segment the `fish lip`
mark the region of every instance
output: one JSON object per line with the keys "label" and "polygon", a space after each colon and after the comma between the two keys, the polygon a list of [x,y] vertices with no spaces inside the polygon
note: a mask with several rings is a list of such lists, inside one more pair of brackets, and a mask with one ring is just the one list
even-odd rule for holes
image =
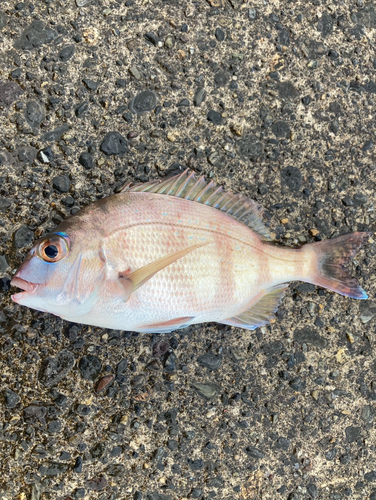
{"label": "fish lip", "polygon": [[29,282],[19,277],[16,276],[12,278],[11,282],[11,286],[14,286],[19,288],[24,291],[23,292],[17,293],[11,296],[11,297],[14,302],[18,302],[23,298],[24,298],[29,295],[34,294],[38,288],[39,284]]}

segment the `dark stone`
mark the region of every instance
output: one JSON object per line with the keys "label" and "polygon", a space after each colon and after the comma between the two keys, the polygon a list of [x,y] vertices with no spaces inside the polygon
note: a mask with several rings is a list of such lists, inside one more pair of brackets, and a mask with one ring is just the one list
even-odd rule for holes
{"label": "dark stone", "polygon": [[75,463],[73,467],[73,471],[76,473],[80,473],[82,472],[83,464],[82,458],[79,456],[78,456],[75,461]]}
{"label": "dark stone", "polygon": [[69,191],[71,186],[71,182],[68,176],[69,175],[61,175],[53,178],[52,181],[53,188],[57,191],[61,193],[65,193]]}
{"label": "dark stone", "polygon": [[81,154],[79,158],[79,162],[85,169],[89,170],[93,168],[93,159],[90,153],[86,152],[85,152]]}
{"label": "dark stone", "polygon": [[374,94],[376,93],[376,82],[372,81],[368,81],[363,87],[366,92]]}
{"label": "dark stone", "polygon": [[294,331],[294,341],[303,344],[303,343],[315,345],[317,347],[321,348],[325,348],[327,344],[326,339],[320,336],[316,330],[306,325],[303,329]]}
{"label": "dark stone", "polygon": [[364,144],[361,149],[362,149],[363,152],[369,151],[373,146],[373,142],[371,140],[367,140]]}
{"label": "dark stone", "polygon": [[157,47],[158,45],[159,40],[158,36],[154,33],[153,32],[149,32],[144,35],[144,36],[146,40],[152,44]]}
{"label": "dark stone", "polygon": [[48,476],[52,477],[65,473],[68,469],[68,465],[62,463],[56,462],[49,462],[44,464],[39,467],[38,472],[41,476]]}
{"label": "dark stone", "polygon": [[307,491],[311,498],[316,498],[318,494],[318,490],[317,486],[313,483],[311,483],[307,485]]}
{"label": "dark stone", "polygon": [[364,474],[364,479],[368,482],[372,482],[376,481],[376,471],[371,471]]}
{"label": "dark stone", "polygon": [[221,72],[217,72],[214,77],[215,84],[220,87],[225,86],[228,84],[229,80],[229,75],[228,73],[224,71],[219,71]]}
{"label": "dark stone", "polygon": [[355,193],[353,197],[354,203],[357,206],[362,206],[366,204],[368,200],[367,196],[365,194],[361,193]]}
{"label": "dark stone", "polygon": [[117,364],[116,369],[116,373],[119,374],[123,374],[126,370],[128,366],[128,361],[127,359],[123,359]]}
{"label": "dark stone", "polygon": [[213,110],[210,110],[207,114],[207,120],[209,121],[215,125],[220,125],[222,122],[222,117],[220,113]]}
{"label": "dark stone", "polygon": [[265,184],[260,184],[258,188],[258,191],[260,195],[265,195],[269,190],[268,186]]}
{"label": "dark stone", "polygon": [[85,78],[82,80],[85,85],[88,89],[88,90],[95,91],[97,90],[99,86],[99,82],[96,82],[90,79]]}
{"label": "dark stone", "polygon": [[207,96],[205,89],[202,87],[198,87],[195,92],[193,100],[193,102],[195,106],[199,106],[206,98],[206,94]]}
{"label": "dark stone", "polygon": [[263,146],[259,141],[256,136],[250,135],[243,138],[236,142],[236,148],[239,154],[243,157],[253,162],[257,160],[258,157],[262,154],[263,150]]}
{"label": "dark stone", "polygon": [[107,479],[103,476],[98,476],[91,479],[86,480],[85,485],[87,488],[93,491],[101,491],[105,489],[107,487],[108,483]]}
{"label": "dark stone", "polygon": [[11,281],[7,278],[3,277],[4,278],[0,278],[0,292],[5,293],[9,291],[11,287],[10,282]]}
{"label": "dark stone", "polygon": [[290,383],[291,388],[295,391],[299,392],[305,389],[306,385],[303,381],[301,377],[295,377]]}
{"label": "dark stone", "polygon": [[34,238],[34,234],[26,225],[22,225],[14,234],[14,246],[18,249],[23,248],[27,246],[32,242]]}
{"label": "dark stone", "polygon": [[304,96],[302,99],[302,103],[306,106],[310,104],[311,100],[310,96],[306,95],[308,96]]}
{"label": "dark stone", "polygon": [[104,138],[100,146],[101,151],[107,156],[112,155],[122,155],[128,152],[127,143],[126,139],[118,132],[108,132]]}
{"label": "dark stone", "polygon": [[290,45],[290,31],[287,29],[284,28],[279,31],[278,40],[279,44],[286,47]]}
{"label": "dark stone", "polygon": [[59,51],[59,57],[62,62],[65,62],[69,60],[74,55],[75,51],[75,46],[73,45],[68,45],[64,47]]}
{"label": "dark stone", "polygon": [[74,109],[75,109],[75,115],[78,117],[82,116],[89,108],[89,103],[85,101],[76,105]]}
{"label": "dark stone", "polygon": [[61,431],[62,427],[62,424],[60,420],[53,420],[47,424],[47,431],[51,434],[55,434]]}
{"label": "dark stone", "polygon": [[280,97],[288,100],[293,99],[299,96],[299,93],[293,84],[289,81],[284,81],[278,83],[277,87],[279,94]]}
{"label": "dark stone", "polygon": [[146,500],[171,500],[171,497],[166,495],[156,493],[152,492],[148,492],[146,496]]}
{"label": "dark stone", "polygon": [[330,124],[330,131],[334,133],[336,135],[339,130],[339,124],[338,120],[333,120]]}
{"label": "dark stone", "polygon": [[330,461],[334,459],[336,457],[337,453],[337,450],[338,449],[334,448],[325,453],[325,458]]}
{"label": "dark stone", "polygon": [[40,20],[34,20],[23,32],[18,40],[14,43],[14,47],[18,49],[30,50],[41,47],[46,44],[50,44],[58,35],[57,33],[44,23]]}
{"label": "dark stone", "polygon": [[167,358],[165,362],[164,369],[169,372],[174,372],[176,369],[176,363],[177,359],[175,354],[174,353],[170,353]]}
{"label": "dark stone", "polygon": [[22,74],[22,72],[20,68],[17,68],[17,69],[11,72],[11,78],[15,80],[21,79],[20,78]]}
{"label": "dark stone", "polygon": [[328,52],[328,57],[329,57],[334,60],[338,59],[339,58],[339,54],[336,50],[332,49],[331,48]]}
{"label": "dark stone", "polygon": [[215,32],[215,36],[217,39],[217,40],[221,42],[224,41],[225,37],[225,33],[222,29],[218,27]]}
{"label": "dark stone", "polygon": [[138,491],[137,491],[134,493],[133,500],[142,500],[143,497],[142,492]]}
{"label": "dark stone", "polygon": [[38,152],[37,155],[38,160],[45,164],[49,164],[54,159],[54,155],[52,150],[51,147],[46,147]]}
{"label": "dark stone", "polygon": [[42,140],[48,142],[56,141],[60,140],[60,139],[64,133],[68,131],[70,127],[66,124],[63,125],[56,128],[52,131],[47,133],[42,136]]}
{"label": "dark stone", "polygon": [[373,318],[376,314],[376,302],[368,300],[366,301],[362,301],[359,305],[359,316],[363,324],[367,323],[373,319]]}
{"label": "dark stone", "polygon": [[9,267],[9,265],[7,261],[5,256],[1,255],[0,256],[0,273],[2,273],[6,272]]}
{"label": "dark stone", "polygon": [[45,117],[45,111],[43,106],[37,101],[27,101],[25,109],[25,117],[26,121],[31,127],[35,128],[39,127],[41,123]]}
{"label": "dark stone", "polygon": [[1,11],[0,12],[0,30],[6,26],[8,21],[8,17],[5,12]]}
{"label": "dark stone", "polygon": [[84,498],[86,494],[86,490],[83,488],[76,488],[76,489],[73,494],[73,495],[75,499]]}
{"label": "dark stone", "polygon": [[125,468],[124,465],[120,464],[113,464],[109,466],[108,466],[105,471],[109,476],[114,477],[124,477],[125,472]]}
{"label": "dark stone", "polygon": [[190,105],[190,101],[187,99],[183,99],[176,105],[179,107],[189,107]]}
{"label": "dark stone", "polygon": [[221,366],[223,358],[221,355],[216,355],[212,352],[208,352],[200,356],[197,360],[198,364],[207,368],[210,370],[217,370]]}
{"label": "dark stone", "polygon": [[281,138],[288,137],[290,134],[290,127],[288,123],[284,121],[277,121],[273,123],[271,128],[273,133],[276,137]]}
{"label": "dark stone", "polygon": [[347,207],[355,205],[354,204],[353,199],[349,196],[345,196],[342,200],[343,205]]}
{"label": "dark stone", "polygon": [[292,492],[292,494],[291,492],[287,498],[287,500],[301,500],[301,499],[300,495],[296,492]]}
{"label": "dark stone", "polygon": [[223,481],[221,478],[217,477],[211,477],[213,478],[208,478],[206,482],[207,486],[211,488],[222,488],[223,486]]}
{"label": "dark stone", "polygon": [[13,203],[9,200],[5,198],[0,198],[0,212],[4,212],[8,210],[12,204]]}
{"label": "dark stone", "polygon": [[193,382],[192,385],[197,394],[206,400],[210,400],[214,398],[218,393],[219,391],[219,387],[217,384],[208,382],[208,383]]}
{"label": "dark stone", "polygon": [[[124,79],[118,79],[117,81],[116,79],[115,85],[116,83],[116,87],[121,88],[126,88],[126,80]],[[124,108],[122,112],[124,112],[126,108],[124,105]]]}
{"label": "dark stone", "polygon": [[276,442],[276,447],[285,451],[286,451],[289,449],[290,445],[290,440],[286,438],[282,437],[279,437]]}
{"label": "dark stone", "polygon": [[39,376],[40,382],[46,387],[51,387],[57,384],[66,377],[73,367],[75,362],[74,355],[68,349],[63,349],[54,357],[49,357],[45,359],[42,365]]}
{"label": "dark stone", "polygon": [[21,401],[21,397],[10,389],[6,388],[4,392],[4,401],[6,408],[11,409],[15,408],[20,401]]}
{"label": "dark stone", "polygon": [[45,416],[46,418],[47,410],[44,406],[30,405],[24,409],[23,416],[25,422],[34,426],[39,427],[44,427],[46,423]]}
{"label": "dark stone", "polygon": [[83,378],[86,380],[90,380],[94,381],[98,376],[102,368],[102,364],[98,357],[92,355],[88,355],[81,358],[79,362],[79,369]]}
{"label": "dark stone", "polygon": [[257,9],[253,8],[250,8],[248,11],[248,17],[251,22],[255,21],[257,19],[258,15]]}
{"label": "dark stone", "polygon": [[361,411],[361,416],[362,420],[366,422],[370,422],[373,420],[374,414],[373,407],[371,405],[363,406],[363,407]]}
{"label": "dark stone", "polygon": [[332,31],[333,29],[334,21],[330,14],[324,12],[318,22],[317,30],[321,32],[321,36],[324,38],[329,35]]}
{"label": "dark stone", "polygon": [[202,490],[198,488],[193,488],[190,493],[189,496],[190,498],[197,499],[201,498],[202,494]]}
{"label": "dark stone", "polygon": [[356,13],[354,12],[351,16],[352,21],[363,25],[367,27],[368,28],[376,28],[376,12],[373,4],[369,4],[364,7],[357,12]]}
{"label": "dark stone", "polygon": [[197,471],[203,469],[204,465],[204,461],[202,459],[198,459],[192,460],[194,459],[188,459],[188,464],[193,471]]}
{"label": "dark stone", "polygon": [[129,105],[130,111],[136,114],[142,114],[147,112],[151,112],[156,106],[158,101],[157,95],[153,91],[149,90],[145,90],[136,95],[131,101]]}
{"label": "dark stone", "polygon": [[348,443],[350,443],[354,442],[361,437],[361,429],[360,427],[350,426],[345,429],[346,438]]}
{"label": "dark stone", "polygon": [[265,454],[260,450],[259,449],[252,446],[248,446],[245,450],[245,451],[249,457],[256,459],[263,459],[265,456]]}
{"label": "dark stone", "polygon": [[300,190],[302,181],[302,175],[299,169],[295,167],[291,166],[288,166],[281,171],[281,183],[286,186],[292,191],[296,191]]}
{"label": "dark stone", "polygon": [[17,83],[12,81],[10,82],[4,82],[0,81],[0,106],[8,107],[23,94],[23,90]]}

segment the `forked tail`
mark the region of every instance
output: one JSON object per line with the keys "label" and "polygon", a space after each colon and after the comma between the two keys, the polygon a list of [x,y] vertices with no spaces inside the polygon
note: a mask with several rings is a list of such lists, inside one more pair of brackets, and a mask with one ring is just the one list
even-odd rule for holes
{"label": "forked tail", "polygon": [[352,277],[347,267],[351,262],[355,255],[370,236],[370,233],[364,232],[357,232],[344,235],[329,240],[306,245],[312,250],[316,256],[316,269],[313,273],[311,282],[322,287],[329,289],[345,296],[357,299],[368,299],[366,292],[360,286],[356,279]]}

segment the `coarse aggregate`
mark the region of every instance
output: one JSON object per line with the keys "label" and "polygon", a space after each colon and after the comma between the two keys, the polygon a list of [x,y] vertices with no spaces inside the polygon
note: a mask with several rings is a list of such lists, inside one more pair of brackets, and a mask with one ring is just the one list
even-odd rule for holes
{"label": "coarse aggregate", "polygon": [[232,191],[250,196],[265,208],[264,219],[273,230],[276,243],[291,247],[353,231],[376,231],[375,204],[376,3],[362,0],[195,0],[183,2],[175,0],[1,0],[0,11],[0,498],[5,500],[84,499],[114,500],[259,499],[376,499],[376,299],[376,246],[372,237],[357,257],[352,270],[369,294],[368,302],[351,300],[305,283],[292,283],[273,324],[251,332],[213,324],[198,325],[166,335],[149,335],[77,325],[15,305],[10,298],[10,278],[35,239],[87,204],[120,190],[125,183],[164,178],[188,167]]}

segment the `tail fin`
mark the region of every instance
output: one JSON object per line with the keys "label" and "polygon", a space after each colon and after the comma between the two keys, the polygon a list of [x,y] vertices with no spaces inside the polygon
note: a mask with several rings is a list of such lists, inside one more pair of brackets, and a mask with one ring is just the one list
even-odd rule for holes
{"label": "tail fin", "polygon": [[356,299],[368,299],[366,292],[360,286],[356,279],[352,277],[349,271],[345,266],[349,265],[356,254],[372,233],[362,232],[357,232],[344,235],[325,241],[314,243],[310,246],[317,256],[317,268],[312,280],[314,284],[318,285],[348,297]]}

